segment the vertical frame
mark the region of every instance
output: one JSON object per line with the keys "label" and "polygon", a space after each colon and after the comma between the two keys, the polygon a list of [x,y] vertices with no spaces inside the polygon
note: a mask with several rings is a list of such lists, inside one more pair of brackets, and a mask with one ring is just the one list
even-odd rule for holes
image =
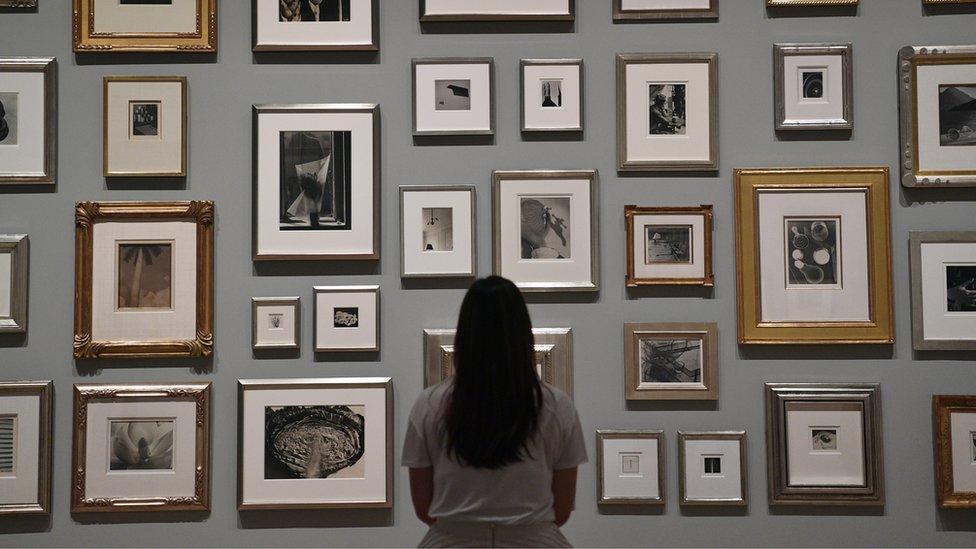
{"label": "vertical frame", "polygon": [[54,388],[53,381],[14,381],[10,382],[0,382],[0,398],[19,396],[39,396],[38,447],[38,478],[37,503],[31,502],[0,504],[0,517],[12,515],[49,515],[51,510],[51,473],[53,453],[53,404]]}
{"label": "vertical frame", "polygon": [[[103,177],[177,177],[181,178],[187,176],[188,125],[188,93],[187,78],[183,76],[148,76],[103,76]],[[109,165],[109,145],[110,141],[109,128],[109,88],[111,83],[179,83],[181,87],[181,155],[180,170],[176,172],[135,172],[111,171]]]}
{"label": "vertical frame", "polygon": [[942,243],[965,244],[976,246],[976,231],[946,231],[928,232],[912,231],[909,238],[910,250],[912,325],[913,349],[920,351],[967,351],[976,350],[976,334],[970,339],[938,339],[926,337],[923,319],[924,308],[923,297],[923,286],[921,249],[924,244]]}
{"label": "vertical frame", "polygon": [[[23,333],[27,332],[28,318],[29,288],[29,235],[6,235],[0,234],[0,254],[11,253],[10,292],[10,316],[0,317],[0,333]],[[3,287],[0,291],[5,291]]]}
{"label": "vertical frame", "polygon": [[[853,109],[854,98],[853,89],[853,47],[851,43],[829,44],[774,44],[773,52],[774,66],[774,89],[775,127],[776,131],[798,130],[819,131],[839,130],[844,131],[853,131],[854,126]],[[785,59],[789,56],[820,56],[823,55],[836,55],[842,58],[843,100],[843,115],[840,121],[827,120],[792,122],[786,121],[785,88]]]}
{"label": "vertical frame", "polygon": [[39,72],[44,74],[44,166],[42,171],[37,173],[9,172],[0,171],[0,186],[7,184],[14,185],[47,185],[56,183],[57,165],[58,125],[58,68],[56,58],[0,57],[0,73],[7,72]]}
{"label": "vertical frame", "polygon": [[[598,505],[605,506],[632,505],[665,506],[666,496],[664,434],[662,430],[626,430],[605,429],[597,431],[597,478],[598,482],[597,499]],[[657,463],[658,497],[610,497],[606,495],[603,471],[604,459],[604,442],[613,439],[653,439],[657,441]]]}
{"label": "vertical frame", "polygon": [[[404,185],[399,187],[399,210],[401,223],[400,230],[400,278],[472,278],[476,276],[477,268],[477,235],[476,212],[477,205],[476,196],[476,188],[472,185]],[[470,218],[471,230],[471,241],[472,259],[470,272],[442,274],[437,273],[425,274],[407,274],[405,269],[404,230],[405,211],[404,206],[404,194],[410,192],[441,192],[439,191],[454,192],[466,192],[470,194],[471,214]]]}
{"label": "vertical frame", "polygon": [[[301,311],[300,296],[293,297],[260,297],[252,298],[252,349],[256,350],[265,349],[299,349],[301,344]],[[257,334],[258,309],[262,306],[267,306],[270,305],[277,305],[292,306],[294,309],[294,321],[295,339],[293,344],[259,344],[257,341]]]}
{"label": "vertical frame", "polygon": [[[313,291],[313,330],[314,352],[318,353],[331,352],[376,352],[380,350],[381,332],[381,324],[380,287],[376,285],[363,285],[361,286],[314,286]],[[318,339],[318,324],[319,320],[318,295],[323,294],[342,294],[345,293],[364,293],[375,294],[376,342],[373,347],[320,347]]]}
{"label": "vertical frame", "polygon": [[976,492],[958,491],[955,488],[953,468],[953,442],[951,417],[954,412],[966,414],[976,413],[976,396],[950,395],[933,395],[933,414],[935,434],[934,442],[936,473],[936,493],[939,507],[945,509],[967,509],[976,508]]}
{"label": "vertical frame", "polygon": [[[583,59],[578,58],[574,59],[521,59],[519,71],[519,86],[520,90],[519,97],[520,127],[522,132],[529,133],[574,132],[583,132],[585,123],[585,85]],[[577,127],[569,128],[558,127],[554,128],[527,128],[525,120],[525,69],[530,66],[577,66],[579,71],[579,93],[580,122]]]}

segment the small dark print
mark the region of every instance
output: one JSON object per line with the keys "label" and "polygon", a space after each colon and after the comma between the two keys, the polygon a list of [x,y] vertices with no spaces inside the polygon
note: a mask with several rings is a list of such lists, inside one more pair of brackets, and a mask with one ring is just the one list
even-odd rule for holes
{"label": "small dark print", "polygon": [[836,451],[838,447],[838,443],[837,428],[832,428],[828,429],[824,428],[814,428],[812,431],[812,450],[817,451]]}
{"label": "small dark print", "polygon": [[812,70],[808,71],[802,71],[802,98],[807,99],[822,99],[824,96],[824,71],[820,70]]}
{"label": "small dark print", "polygon": [[134,101],[130,103],[130,110],[131,130],[130,137],[158,137],[160,133],[159,120],[160,102],[136,102]]}
{"label": "small dark print", "polygon": [[686,135],[686,84],[649,84],[649,116],[650,120],[649,131],[650,135]]}
{"label": "small dark print", "polygon": [[448,110],[471,110],[471,99],[470,92],[471,84],[470,80],[435,80],[435,110],[439,111]]}
{"label": "small dark print", "polygon": [[351,230],[351,131],[282,131],[280,135],[279,230]]}
{"label": "small dark print", "polygon": [[359,328],[359,307],[336,307],[334,310],[334,328]]}
{"label": "small dark print", "polygon": [[704,473],[707,475],[720,475],[722,472],[721,461],[722,463],[721,457],[717,456],[703,456],[704,464]]}
{"label": "small dark print", "polygon": [[0,145],[16,145],[18,142],[18,93],[0,93]]}
{"label": "small dark print", "polygon": [[562,82],[561,80],[542,80],[541,85],[542,99],[541,106],[544,108],[553,108],[562,107],[562,92],[561,88]]}
{"label": "small dark print", "polygon": [[16,450],[15,446],[16,434],[16,416],[2,416],[0,419],[0,475],[15,473],[15,462]]}
{"label": "small dark print", "polygon": [[971,146],[976,145],[976,84],[966,84],[964,85],[940,85],[939,102],[940,124],[940,145],[945,146]]}
{"label": "small dark print", "polygon": [[151,308],[172,308],[172,278],[173,244],[169,242],[140,242],[138,243],[120,243],[118,250],[118,309]]}
{"label": "small dark print", "polygon": [[787,218],[785,222],[787,286],[824,285],[837,285],[841,284],[840,273],[840,257],[838,244],[839,218],[827,218],[809,219]]}
{"label": "small dark print", "polygon": [[268,329],[273,330],[279,330],[283,329],[283,314],[279,313],[272,313],[268,315],[269,326],[268,324]]}
{"label": "small dark print", "polygon": [[350,21],[350,6],[351,0],[279,0],[279,22],[345,22]]}
{"label": "small dark print", "polygon": [[173,2],[173,0],[119,0],[120,5],[171,5]]}
{"label": "small dark print", "polygon": [[126,470],[172,470],[175,420],[143,420],[110,420],[110,471]]}
{"label": "small dark print", "polygon": [[621,461],[621,474],[628,475],[640,475],[640,455],[632,453],[620,453]]}
{"label": "small dark print", "polygon": [[639,340],[639,358],[641,383],[700,383],[702,379],[702,341],[697,339],[690,340],[680,339],[653,339],[648,338]]}
{"label": "small dark print", "polygon": [[976,265],[946,265],[947,311],[952,312],[971,312],[976,311]]}
{"label": "small dark print", "polygon": [[675,225],[645,225],[645,264],[678,263],[692,263],[692,226],[688,225],[679,226]]}
{"label": "small dark print", "polygon": [[520,206],[521,259],[525,260],[542,259],[571,259],[570,227],[571,197],[520,197]]}
{"label": "small dark print", "polygon": [[423,251],[428,252],[434,252],[453,251],[453,208],[423,208],[422,214],[423,224]]}
{"label": "small dark print", "polygon": [[970,439],[971,459],[973,463],[976,463],[976,432],[970,432]]}
{"label": "small dark print", "polygon": [[363,478],[365,470],[364,456],[365,422],[365,406],[344,406],[340,405],[314,406],[270,406],[265,408],[265,479],[313,479],[336,478]]}

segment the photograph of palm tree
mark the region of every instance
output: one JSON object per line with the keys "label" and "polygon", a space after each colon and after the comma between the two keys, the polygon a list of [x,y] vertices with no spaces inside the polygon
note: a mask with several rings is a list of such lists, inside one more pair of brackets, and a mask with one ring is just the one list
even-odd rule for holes
{"label": "photograph of palm tree", "polygon": [[172,308],[172,280],[173,242],[119,242],[118,247],[118,268],[117,301],[118,309]]}

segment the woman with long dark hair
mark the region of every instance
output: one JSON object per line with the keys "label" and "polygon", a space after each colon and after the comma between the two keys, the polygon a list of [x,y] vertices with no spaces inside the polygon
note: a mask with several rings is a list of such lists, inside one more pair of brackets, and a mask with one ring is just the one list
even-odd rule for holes
{"label": "woman with long dark hair", "polygon": [[577,466],[587,460],[580,423],[571,399],[565,393],[541,382],[536,371],[534,342],[530,318],[522,295],[512,282],[495,275],[475,282],[468,291],[461,306],[454,343],[454,376],[424,391],[415,403],[409,419],[401,462],[410,469],[411,496],[418,519],[431,526],[420,547],[469,547],[480,546],[563,547],[570,545],[558,528],[567,521],[574,506]]}

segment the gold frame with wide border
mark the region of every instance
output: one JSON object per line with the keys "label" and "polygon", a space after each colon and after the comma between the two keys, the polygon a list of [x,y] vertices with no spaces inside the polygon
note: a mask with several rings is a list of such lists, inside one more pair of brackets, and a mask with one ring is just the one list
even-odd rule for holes
{"label": "gold frame with wide border", "polygon": [[197,0],[196,27],[195,32],[185,33],[99,33],[94,31],[95,21],[94,0],[73,0],[73,50],[77,53],[144,52],[215,53],[217,49],[217,0]]}

